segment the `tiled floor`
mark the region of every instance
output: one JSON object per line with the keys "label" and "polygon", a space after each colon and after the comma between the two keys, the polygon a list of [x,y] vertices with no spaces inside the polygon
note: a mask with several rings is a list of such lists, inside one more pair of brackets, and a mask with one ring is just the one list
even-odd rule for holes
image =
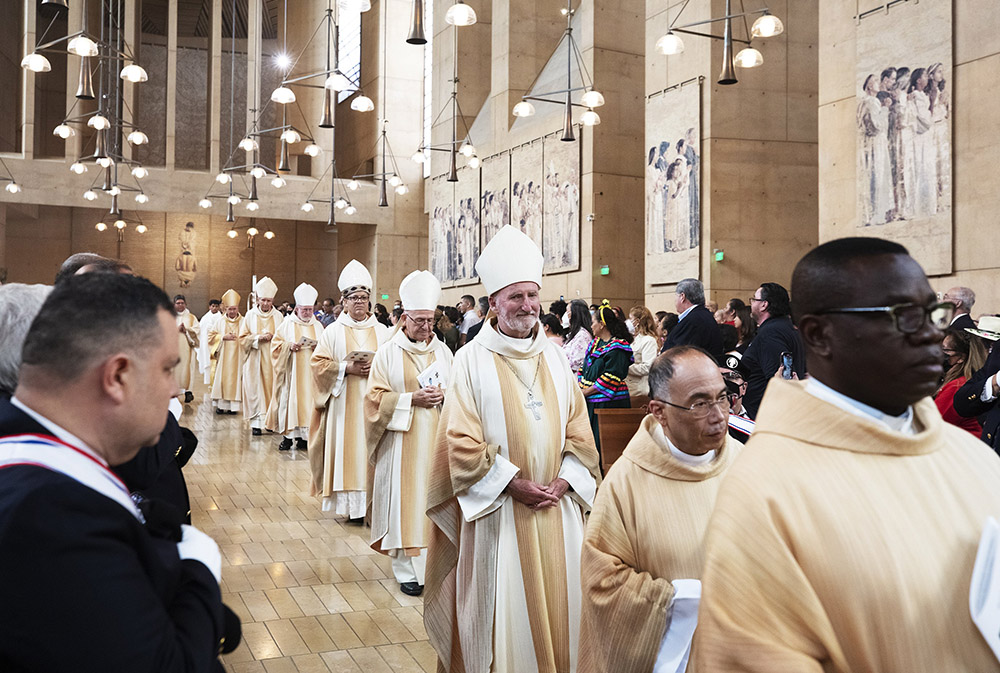
{"label": "tiled floor", "polygon": [[218,541],[223,557],[222,599],[243,619],[243,641],[237,650],[222,659],[229,672],[402,672],[435,671],[436,660],[422,624],[422,599],[403,595],[392,576],[389,559],[373,552],[367,544],[370,529],[347,524],[320,509],[318,501],[308,495],[310,476],[308,455],[295,451],[277,452],[278,436],[252,437],[241,416],[215,416],[204,390],[198,390],[196,402],[186,406],[180,423],[192,429],[199,438],[199,448],[184,470],[191,496],[193,523]]}

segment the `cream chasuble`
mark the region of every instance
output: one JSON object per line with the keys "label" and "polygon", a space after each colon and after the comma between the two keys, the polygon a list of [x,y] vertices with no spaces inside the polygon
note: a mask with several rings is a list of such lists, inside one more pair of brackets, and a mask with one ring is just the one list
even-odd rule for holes
{"label": "cream chasuble", "polygon": [[1000,670],[1000,665],[970,618],[969,595],[973,564],[985,520],[1000,513],[1000,462],[990,448],[959,428],[943,422],[933,401],[928,397],[913,406],[915,434],[907,435],[849,412],[805,392],[803,383],[772,379],[759,413],[754,433],[722,484],[707,534],[702,600],[694,645],[696,671],[941,673]]}
{"label": "cream chasuble", "polygon": [[286,435],[298,428],[303,429],[302,434],[305,439],[312,418],[314,394],[310,371],[310,359],[313,355],[313,349],[305,347],[296,352],[290,351],[290,346],[304,338],[319,340],[323,330],[322,324],[312,316],[307,324],[293,313],[286,318],[278,328],[272,343],[271,357],[274,374],[273,392],[267,412],[265,427],[277,433]]}
{"label": "cream chasuble", "polygon": [[583,599],[580,644],[580,671],[588,673],[649,673],[653,668],[670,619],[675,580],[700,580],[704,557],[704,536],[723,476],[743,446],[730,437],[712,461],[699,465],[682,462],[672,455],[663,432],[655,418],[649,414],[604,479],[587,522],[581,564]]}
{"label": "cream chasuble", "polygon": [[279,310],[273,309],[266,313],[255,307],[248,311],[240,335],[240,344],[245,358],[242,377],[243,392],[242,399],[243,415],[253,428],[263,428],[265,418],[272,395],[273,383],[273,365],[271,355],[273,341],[261,341],[260,337],[266,334],[275,335],[283,317]]}
{"label": "cream chasuble", "polygon": [[323,498],[323,509],[356,518],[364,515],[366,507],[365,494],[368,488],[368,464],[364,417],[364,399],[367,388],[367,378],[346,374],[346,356],[353,351],[376,351],[389,337],[389,330],[372,316],[360,322],[354,321],[345,310],[322,334],[311,361],[312,377],[315,388],[315,408],[310,428],[309,449],[313,480],[311,493]]}
{"label": "cream chasuble", "polygon": [[[511,339],[496,332],[495,320],[485,325],[474,341],[457,352],[441,418],[431,474],[428,514],[433,523],[428,558],[425,600],[425,626],[444,670],[467,673],[531,673],[537,671],[566,673],[576,670],[580,611],[580,554],[583,538],[583,515],[593,501],[598,477],[598,460],[584,400],[563,352],[551,342],[537,325],[530,339]],[[534,512],[502,492],[515,475],[546,485],[559,476],[567,480],[571,488],[555,507]]]}
{"label": "cream chasuble", "polygon": [[197,360],[196,355],[199,344],[199,323],[197,318],[186,309],[181,313],[175,316],[178,327],[184,326],[184,332],[178,332],[178,341],[180,361],[175,368],[174,373],[179,387],[184,391],[192,390],[192,381],[196,380],[197,368]]}
{"label": "cream chasuble", "polygon": [[[217,360],[211,394],[212,401],[240,402],[241,398],[242,353],[238,337],[243,327],[243,317],[238,315],[234,320],[224,316],[222,320],[217,322],[208,333],[208,337],[211,348],[217,353]],[[239,405],[224,405],[226,410],[238,411]],[[231,340],[223,339],[224,335],[232,335],[237,338]]]}
{"label": "cream chasuble", "polygon": [[213,313],[209,311],[200,319],[200,328],[199,343],[197,354],[199,371],[203,374],[204,384],[211,385],[214,379],[215,363],[215,350],[212,346],[208,335],[209,331],[218,331],[218,324],[225,318],[223,313]]}
{"label": "cream chasuble", "polygon": [[425,515],[432,457],[441,407],[428,408],[412,406],[412,393],[421,390],[417,376],[433,364],[438,368],[443,381],[449,381],[453,357],[449,348],[434,335],[429,343],[412,341],[399,328],[389,341],[380,347],[372,364],[365,401],[365,422],[369,460],[374,467],[374,481],[372,495],[371,548],[381,552],[403,548],[407,555],[414,556],[428,545],[430,522]]}

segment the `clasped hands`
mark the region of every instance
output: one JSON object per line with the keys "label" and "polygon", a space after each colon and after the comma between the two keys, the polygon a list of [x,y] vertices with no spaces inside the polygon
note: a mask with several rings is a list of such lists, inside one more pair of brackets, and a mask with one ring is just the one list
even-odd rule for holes
{"label": "clasped hands", "polygon": [[558,477],[546,486],[534,482],[528,479],[515,478],[510,481],[505,490],[514,500],[523,504],[535,511],[558,505],[559,501],[569,488],[569,483],[564,479]]}
{"label": "clasped hands", "polygon": [[223,341],[232,341],[237,339],[237,337],[235,334],[227,333],[222,338]]}
{"label": "clasped hands", "polygon": [[353,361],[348,363],[345,369],[346,374],[351,375],[359,376],[367,378],[370,370],[370,363],[366,363],[355,361]]}
{"label": "clasped hands", "polygon": [[444,392],[439,386],[428,386],[416,391],[412,394],[411,400],[412,406],[427,408],[431,408],[443,402]]}

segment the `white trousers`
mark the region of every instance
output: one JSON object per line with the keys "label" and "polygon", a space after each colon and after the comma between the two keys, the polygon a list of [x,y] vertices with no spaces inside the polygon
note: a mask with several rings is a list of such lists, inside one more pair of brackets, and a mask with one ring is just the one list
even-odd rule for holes
{"label": "white trousers", "polygon": [[404,550],[398,549],[389,551],[389,553],[392,558],[392,570],[397,581],[401,584],[409,582],[415,582],[420,585],[424,585],[427,550],[422,548],[419,556],[406,556]]}

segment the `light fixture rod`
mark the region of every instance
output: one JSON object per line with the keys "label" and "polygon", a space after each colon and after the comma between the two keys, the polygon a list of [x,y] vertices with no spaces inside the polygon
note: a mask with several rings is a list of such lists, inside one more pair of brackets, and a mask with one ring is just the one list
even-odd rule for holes
{"label": "light fixture rod", "polygon": [[[681,28],[672,28],[671,31],[676,33],[680,33],[704,37],[724,41],[726,36],[721,36],[708,33],[704,33],[696,31],[692,31]],[[732,37],[730,41],[747,45],[751,45],[751,41]]]}
{"label": "light fixture rod", "polygon": [[676,32],[688,28],[700,25],[704,25],[714,23],[731,19],[749,16],[756,14],[765,14],[770,13],[769,7],[760,9],[747,11],[741,13],[729,14],[719,17],[684,24],[678,27],[670,26],[669,30]]}

